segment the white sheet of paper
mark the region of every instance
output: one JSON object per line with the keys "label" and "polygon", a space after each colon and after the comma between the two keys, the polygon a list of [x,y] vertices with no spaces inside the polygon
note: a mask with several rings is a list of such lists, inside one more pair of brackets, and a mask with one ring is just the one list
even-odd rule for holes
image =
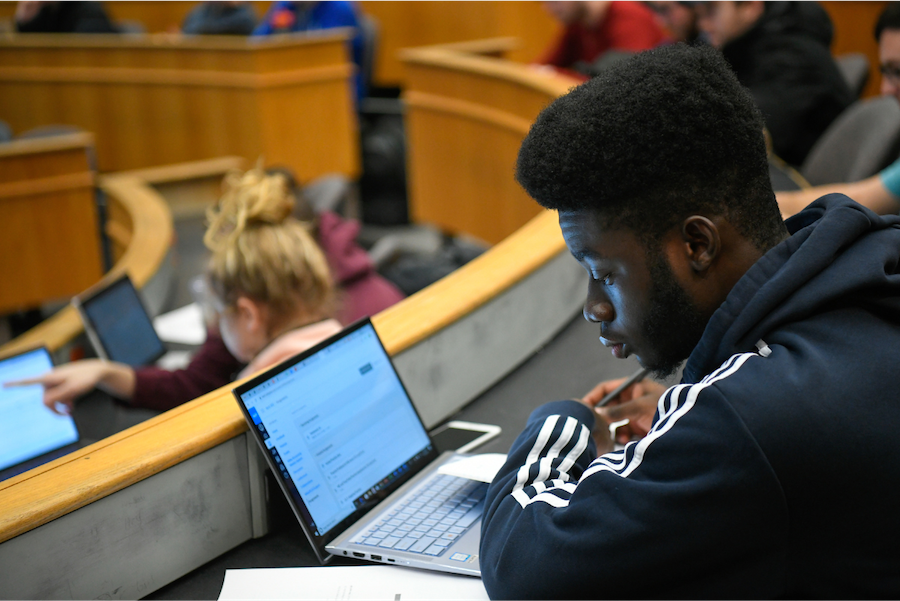
{"label": "white sheet of paper", "polygon": [[482,582],[479,578],[394,566],[336,566],[328,567],[241,569],[226,570],[223,586],[219,597],[219,601],[231,601],[255,599],[286,600],[376,600],[393,601],[459,599],[489,599]]}
{"label": "white sheet of paper", "polygon": [[439,473],[490,483],[496,475],[499,470],[506,461],[507,455],[498,453],[486,453],[460,459],[451,463],[445,464],[438,469]]}
{"label": "white sheet of paper", "polygon": [[201,308],[197,303],[193,303],[158,316],[152,321],[159,338],[165,342],[193,345],[202,345],[206,339],[206,331]]}

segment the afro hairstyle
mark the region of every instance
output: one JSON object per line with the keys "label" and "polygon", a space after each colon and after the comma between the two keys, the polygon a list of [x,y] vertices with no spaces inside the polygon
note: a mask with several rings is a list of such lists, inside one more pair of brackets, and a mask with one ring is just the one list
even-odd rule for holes
{"label": "afro hairstyle", "polygon": [[780,242],[786,232],[769,180],[763,120],[748,91],[741,86],[721,54],[712,48],[675,44],[643,52],[614,66],[554,101],[541,112],[519,149],[515,179],[544,207],[562,211],[591,211],[610,229],[625,228],[639,235],[648,250],[655,248],[664,234],[691,214],[722,215],[746,238],[763,251]]}

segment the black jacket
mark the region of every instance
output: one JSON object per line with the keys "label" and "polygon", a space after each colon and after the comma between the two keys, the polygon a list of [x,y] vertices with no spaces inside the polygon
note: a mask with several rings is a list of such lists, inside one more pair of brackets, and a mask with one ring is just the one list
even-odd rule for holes
{"label": "black jacket", "polygon": [[480,562],[484,583],[491,598],[898,598],[900,588],[900,435],[900,216],[881,217],[838,194],[818,200],[787,223],[793,236],[768,252],[740,279],[711,320],[685,367],[683,382],[662,395],[651,432],[623,450],[596,457],[590,434],[594,416],[583,404],[562,400],[536,409],[489,489],[483,521]]}
{"label": "black jacket", "polygon": [[833,33],[832,25],[827,14],[816,2],[767,2],[764,14],[751,30],[725,45],[722,51],[741,83],[749,89],[763,114],[777,155],[792,165],[801,165],[815,142],[840,113],[855,100],[833,59],[829,49]]}
{"label": "black jacket", "polygon": [[118,30],[109,18],[100,2],[84,1],[65,1],[56,3],[49,3],[43,6],[35,17],[28,22],[16,23],[17,31],[21,33],[118,33]]}

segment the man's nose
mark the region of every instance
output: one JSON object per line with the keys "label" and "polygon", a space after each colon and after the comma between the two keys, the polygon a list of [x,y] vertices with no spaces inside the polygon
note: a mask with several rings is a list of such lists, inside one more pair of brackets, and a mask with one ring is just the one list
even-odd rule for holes
{"label": "man's nose", "polygon": [[603,295],[598,293],[594,290],[595,284],[590,284],[589,291],[583,309],[583,314],[586,320],[593,323],[608,322],[613,321],[615,314],[612,306],[608,299]]}

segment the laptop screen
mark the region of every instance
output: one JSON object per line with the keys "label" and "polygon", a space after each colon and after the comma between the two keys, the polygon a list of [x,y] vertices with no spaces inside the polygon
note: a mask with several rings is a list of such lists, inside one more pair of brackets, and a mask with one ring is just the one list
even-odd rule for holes
{"label": "laptop screen", "polygon": [[96,350],[101,354],[105,354],[107,359],[136,367],[149,364],[160,358],[165,352],[165,347],[154,330],[152,322],[144,307],[130,279],[125,275],[103,290],[81,301],[81,313],[86,322],[86,326],[92,330],[101,348]]}
{"label": "laptop screen", "polygon": [[7,382],[39,376],[53,369],[52,361],[46,349],[40,348],[0,360],[0,471],[78,441],[78,432],[72,417],[55,414],[43,405],[43,388],[39,385],[5,387]]}
{"label": "laptop screen", "polygon": [[234,390],[246,416],[253,425],[285,490],[294,500],[293,506],[314,537],[323,544],[333,538],[401,484],[436,455],[428,435],[371,323],[366,320],[348,328],[331,339]]}

